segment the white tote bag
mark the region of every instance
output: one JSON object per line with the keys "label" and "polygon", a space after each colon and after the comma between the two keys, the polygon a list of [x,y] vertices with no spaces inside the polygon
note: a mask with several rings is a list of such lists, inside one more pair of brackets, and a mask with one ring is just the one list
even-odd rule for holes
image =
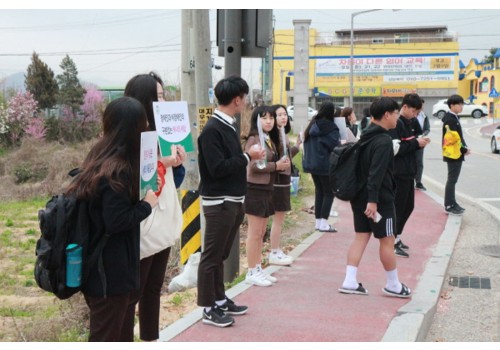
{"label": "white tote bag", "polygon": [[151,214],[139,224],[141,228],[140,245],[140,259],[148,257],[174,245],[176,241],[180,238],[182,227],[182,211],[174,181],[172,168],[167,168],[164,186],[158,198],[158,205],[153,209]]}

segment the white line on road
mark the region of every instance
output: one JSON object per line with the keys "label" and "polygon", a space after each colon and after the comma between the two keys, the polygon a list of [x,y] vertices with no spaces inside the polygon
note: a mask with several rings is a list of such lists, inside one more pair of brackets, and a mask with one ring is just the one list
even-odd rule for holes
{"label": "white line on road", "polygon": [[500,198],[477,198],[475,199],[487,202],[493,202],[500,201]]}

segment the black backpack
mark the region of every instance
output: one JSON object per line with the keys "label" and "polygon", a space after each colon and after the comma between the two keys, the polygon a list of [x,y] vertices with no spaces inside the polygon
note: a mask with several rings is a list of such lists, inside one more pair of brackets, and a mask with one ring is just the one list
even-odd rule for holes
{"label": "black backpack", "polygon": [[334,148],[330,155],[330,164],[329,175],[331,188],[334,194],[338,199],[348,201],[354,199],[363,186],[367,179],[359,179],[359,155],[362,148],[372,140],[370,139],[363,142],[351,142],[340,145]]}
{"label": "black backpack", "polygon": [[[60,299],[67,299],[82,289],[88,276],[89,269],[99,260],[98,270],[106,292],[106,282],[102,262],[102,251],[110,235],[105,234],[100,238],[91,254],[89,254],[90,238],[90,219],[88,202],[77,199],[72,195],[59,194],[51,198],[46,204],[44,209],[39,210],[38,216],[41,235],[36,244],[36,258],[34,276],[38,286],[44,290],[52,293]],[[79,245],[82,249],[82,274],[80,287],[67,287],[66,282],[66,247],[73,243]],[[75,170],[69,173],[74,176]]]}

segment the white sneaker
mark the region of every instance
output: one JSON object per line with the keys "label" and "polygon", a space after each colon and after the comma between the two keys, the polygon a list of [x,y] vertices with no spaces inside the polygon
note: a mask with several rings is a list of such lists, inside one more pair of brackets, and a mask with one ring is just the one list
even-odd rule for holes
{"label": "white sneaker", "polygon": [[270,253],[269,256],[269,264],[278,265],[284,266],[291,265],[293,261],[292,257],[285,254],[280,250],[276,253]]}
{"label": "white sneaker", "polygon": [[262,270],[261,266],[258,266],[257,269],[258,269],[258,273],[263,275],[264,279],[265,279],[271,282],[271,283],[275,283],[277,282],[277,278],[267,273],[263,270]]}
{"label": "white sneaker", "polygon": [[329,216],[332,217],[338,217],[339,215],[339,213],[337,211],[333,210],[331,210]]}
{"label": "white sneaker", "polygon": [[273,283],[266,279],[262,272],[261,272],[251,275],[247,274],[245,280],[246,283],[248,284],[265,287],[273,285],[271,284]]}
{"label": "white sneaker", "polygon": [[272,283],[276,283],[277,282],[277,278],[271,275],[266,273],[267,272],[262,272],[263,275],[266,280]]}

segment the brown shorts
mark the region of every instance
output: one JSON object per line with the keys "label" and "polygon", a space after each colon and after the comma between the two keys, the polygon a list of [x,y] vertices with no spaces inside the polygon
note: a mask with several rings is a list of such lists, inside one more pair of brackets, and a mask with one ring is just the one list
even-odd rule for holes
{"label": "brown shorts", "polygon": [[275,186],[274,189],[274,193],[273,197],[274,201],[274,207],[275,211],[285,212],[291,210],[290,197],[290,186]]}
{"label": "brown shorts", "polygon": [[256,216],[265,218],[274,215],[275,211],[273,201],[273,188],[268,185],[262,185],[252,184],[248,183],[247,193],[245,197],[245,213]]}

